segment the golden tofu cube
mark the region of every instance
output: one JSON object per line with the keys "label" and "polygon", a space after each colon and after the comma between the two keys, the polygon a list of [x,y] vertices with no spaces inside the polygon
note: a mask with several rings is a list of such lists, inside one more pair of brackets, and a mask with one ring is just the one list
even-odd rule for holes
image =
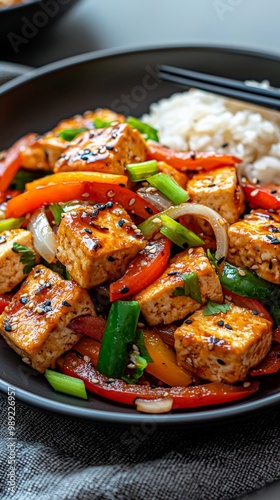
{"label": "golden tofu cube", "polygon": [[181,319],[201,307],[201,304],[189,296],[178,296],[174,295],[175,289],[184,286],[184,281],[181,275],[196,272],[198,279],[200,292],[203,304],[210,300],[221,302],[223,301],[223,295],[220,283],[214,267],[209,261],[203,249],[199,248],[192,248],[177,255],[171,260],[169,266],[159,279],[135,296],[135,300],[139,302],[142,313],[150,325],[168,324]]}
{"label": "golden tofu cube", "polygon": [[231,224],[237,221],[245,210],[244,195],[243,190],[239,182],[236,167],[224,167],[213,170],[196,174],[188,181],[187,188],[188,194],[190,195],[191,201],[205,205],[215,210],[226,220]]}
{"label": "golden tofu cube", "polygon": [[55,165],[54,172],[71,171],[93,171],[116,174],[124,174],[125,166],[130,163],[143,162],[146,158],[146,144],[138,130],[134,130],[128,124],[124,123],[101,129],[92,130],[79,135],[71,144],[64,153],[58,160]]}
{"label": "golden tofu cube", "polygon": [[272,323],[260,315],[255,315],[253,311],[230,304],[230,310],[225,313],[219,313],[204,317],[205,308],[200,309],[190,316],[175,332],[175,347],[178,364],[202,379],[215,382],[226,382],[233,383],[246,380],[249,371],[265,357],[271,347],[272,339]]}
{"label": "golden tofu cube", "polygon": [[35,262],[38,263],[40,258],[33,246],[33,237],[31,232],[24,229],[16,229],[0,233],[0,294],[2,294],[10,291],[17,285],[22,282],[25,277],[27,276],[28,272],[24,272],[25,268],[25,264],[21,262],[22,254],[14,251],[13,248],[14,243],[16,243],[24,246],[31,250],[36,256]]}
{"label": "golden tofu cube", "polygon": [[96,315],[94,308],[87,291],[83,289],[73,281],[64,280],[61,276],[39,264],[35,267],[0,317],[0,332],[9,346],[22,357],[24,362],[30,365],[36,370],[42,373],[49,367],[55,368],[56,359],[73,346],[82,336],[73,332],[69,324],[72,319],[81,315]]}
{"label": "golden tofu cube", "polygon": [[116,280],[124,273],[129,263],[146,244],[143,236],[132,222],[126,211],[118,203],[108,202],[107,204],[82,207],[76,209],[62,215],[61,221],[57,235],[57,257],[64,264],[71,275],[83,288],[91,288],[108,280]]}
{"label": "golden tofu cube", "polygon": [[272,283],[280,285],[280,223],[278,214],[271,214],[264,211],[252,211],[246,218],[230,226],[228,230],[229,248],[227,259],[230,263],[238,267],[245,267],[250,269],[264,279]]}

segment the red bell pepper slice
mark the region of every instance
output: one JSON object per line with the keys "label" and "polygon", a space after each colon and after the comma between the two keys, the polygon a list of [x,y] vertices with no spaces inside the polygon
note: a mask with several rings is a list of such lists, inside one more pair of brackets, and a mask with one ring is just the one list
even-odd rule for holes
{"label": "red bell pepper slice", "polygon": [[257,300],[244,297],[238,295],[230,291],[223,289],[224,294],[227,299],[227,297],[231,298],[232,302],[236,305],[243,308],[246,308],[257,311],[258,313],[263,315],[266,319],[272,323],[274,323],[274,321],[272,317],[266,308],[258,301]]}
{"label": "red bell pepper slice", "polygon": [[270,184],[260,186],[258,185],[245,184],[243,187],[246,201],[249,203],[251,207],[260,207],[266,209],[280,210],[280,187]]}
{"label": "red bell pepper slice", "polygon": [[274,347],[273,347],[261,363],[249,373],[252,377],[259,376],[273,374],[279,371],[280,369],[280,346],[278,345]]}
{"label": "red bell pepper slice", "polygon": [[150,240],[146,248],[143,249],[130,264],[124,276],[110,285],[110,301],[114,301],[137,293],[151,284],[157,279],[159,278],[166,268],[170,255],[171,241],[165,237],[161,237],[156,240]]}
{"label": "red bell pepper slice", "polygon": [[9,305],[11,299],[10,297],[6,297],[0,296],[0,314],[4,311],[5,307]]}
{"label": "red bell pepper slice", "polygon": [[280,326],[279,326],[274,330],[273,335],[273,340],[279,344],[280,344]]}
{"label": "red bell pepper slice", "polygon": [[76,333],[81,334],[94,339],[100,341],[102,340],[106,324],[106,320],[100,317],[86,316],[81,316],[73,319],[67,326]]}
{"label": "red bell pepper slice", "polygon": [[33,144],[37,134],[30,133],[23,137],[16,142],[15,142],[13,146],[7,150],[5,154],[4,159],[0,161],[0,191],[4,191],[7,189],[21,165],[21,152],[22,148],[28,147]]}
{"label": "red bell pepper slice", "polygon": [[97,395],[115,402],[130,405],[134,405],[136,398],[142,398],[152,400],[160,398],[164,398],[173,397],[173,409],[195,408],[210,405],[214,405],[227,403],[239,400],[249,396],[257,391],[259,387],[259,381],[252,381],[248,387],[228,385],[223,383],[212,383],[190,387],[152,388],[150,386],[129,384],[117,379],[113,380],[109,379],[98,372],[92,363],[86,361],[78,356],[74,351],[70,351],[65,358],[60,358],[58,362],[61,370],[64,374],[78,378],[83,380],[87,389]]}
{"label": "red bell pepper slice", "polygon": [[25,214],[31,212],[40,207],[46,205],[56,202],[67,202],[73,200],[92,200],[98,203],[105,203],[109,201],[117,202],[125,209],[140,216],[141,218],[145,219],[159,212],[152,204],[142,198],[137,194],[125,187],[118,185],[92,182],[77,181],[79,182],[67,182],[59,184],[51,185],[29,191],[18,196],[9,201],[7,205],[7,218],[14,217],[20,217]]}
{"label": "red bell pepper slice", "polygon": [[176,151],[163,146],[152,143],[148,143],[147,160],[154,159],[158,161],[162,161],[183,172],[190,170],[210,170],[225,166],[233,166],[243,161],[231,155],[226,155],[213,152],[186,152]]}

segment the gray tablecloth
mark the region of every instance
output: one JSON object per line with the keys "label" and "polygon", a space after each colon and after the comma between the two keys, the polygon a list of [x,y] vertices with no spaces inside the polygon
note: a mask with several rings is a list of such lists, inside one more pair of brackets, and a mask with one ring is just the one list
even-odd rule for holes
{"label": "gray tablecloth", "polygon": [[[7,426],[7,399],[1,396],[0,478],[2,491],[1,498],[13,498],[17,500],[53,500],[128,499],[158,499],[223,500],[236,498],[263,487],[270,482],[280,478],[280,410],[268,411],[265,415],[253,416],[249,420],[192,430],[183,428],[164,430],[158,429],[154,426],[119,428],[100,427],[92,423],[69,420],[61,417],[48,415],[16,403],[16,439],[11,441]],[[9,448],[11,442],[15,442],[15,493],[9,493],[7,476]]]}

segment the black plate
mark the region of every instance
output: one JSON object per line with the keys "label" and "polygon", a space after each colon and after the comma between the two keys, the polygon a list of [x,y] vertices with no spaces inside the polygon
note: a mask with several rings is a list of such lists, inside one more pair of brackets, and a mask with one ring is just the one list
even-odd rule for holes
{"label": "black plate", "polygon": [[[1,129],[0,140],[0,149],[9,146],[16,139],[25,133],[31,131],[43,132],[49,129],[60,119],[82,111],[100,106],[107,106],[117,111],[138,116],[147,111],[150,104],[162,97],[171,95],[178,87],[157,81],[155,68],[160,64],[170,64],[238,79],[269,79],[274,86],[280,87],[279,57],[232,49],[197,47],[178,47],[120,52],[112,52],[104,51],[75,57],[46,67],[19,78],[14,82],[4,85],[0,90]],[[108,402],[90,395],[87,402],[53,392],[43,377],[22,363],[20,358],[0,339],[0,389],[6,392],[8,386],[16,388],[17,397],[24,402],[43,409],[75,417],[81,417],[105,423],[135,423],[156,422],[163,425],[194,424],[202,424],[240,416],[261,410],[280,402],[280,374],[268,377],[262,381],[259,393],[245,401],[225,406],[153,416],[139,414],[133,409]]]}
{"label": "black plate", "polygon": [[30,0],[26,3],[6,8],[0,9],[0,47],[5,45],[10,48],[11,53],[17,53],[17,49],[26,46],[39,34],[43,32],[47,26],[66,12],[78,0],[52,0],[52,3],[45,0]]}

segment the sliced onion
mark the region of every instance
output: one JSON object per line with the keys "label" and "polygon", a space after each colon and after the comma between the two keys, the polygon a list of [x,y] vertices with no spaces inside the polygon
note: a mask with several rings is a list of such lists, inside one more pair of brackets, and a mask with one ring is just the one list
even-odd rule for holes
{"label": "sliced onion", "polygon": [[149,186],[147,189],[143,188],[141,188],[136,192],[145,200],[146,200],[159,210],[162,211],[172,206],[172,202],[167,198],[159,191],[154,188],[152,188],[152,192],[149,192]]}
{"label": "sliced onion", "polygon": [[[204,205],[195,203],[182,203],[181,205],[174,207],[170,207],[161,213],[151,217],[142,223],[139,227],[143,226],[148,229],[149,223],[151,226],[151,231],[154,232],[158,229],[157,225],[153,223],[153,219],[159,219],[159,215],[165,214],[174,219],[187,215],[191,215],[203,218],[209,222],[213,229],[216,239],[217,250],[215,255],[217,259],[226,258],[228,251],[228,237],[227,233],[228,223],[223,217],[214,210]],[[144,231],[142,230],[143,234],[147,237]]]}
{"label": "sliced onion", "polygon": [[53,262],[55,258],[56,250],[56,238],[47,218],[44,209],[40,209],[35,211],[30,220],[28,225],[28,229],[32,232],[34,245],[35,250],[49,263]]}
{"label": "sliced onion", "polygon": [[166,398],[162,398],[151,400],[143,399],[139,398],[135,399],[136,409],[141,412],[154,414],[165,413],[171,411],[173,403],[173,399],[172,397],[168,397]]}

